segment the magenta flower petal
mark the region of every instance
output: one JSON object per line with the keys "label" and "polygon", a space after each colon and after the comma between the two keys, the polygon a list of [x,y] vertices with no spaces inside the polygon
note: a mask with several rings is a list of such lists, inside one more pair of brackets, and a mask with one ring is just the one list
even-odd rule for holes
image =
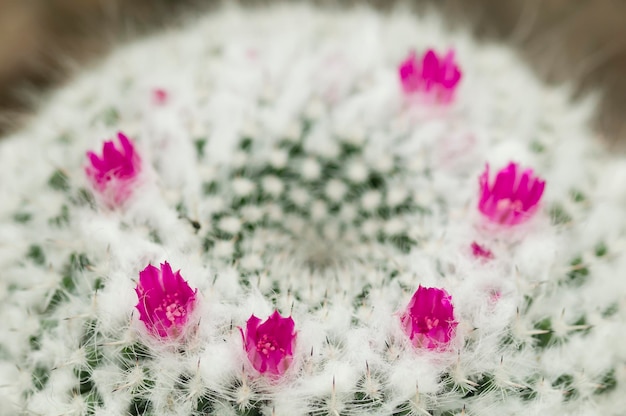
{"label": "magenta flower petal", "polygon": [[123,203],[132,193],[132,186],[141,169],[141,161],[139,156],[136,152],[133,144],[122,132],[117,133],[118,144],[113,141],[107,141],[103,144],[102,157],[91,151],[87,152],[88,163],[85,169],[86,174],[91,183],[93,188],[102,195],[108,205],[113,206]]}
{"label": "magenta flower petal", "polygon": [[398,69],[399,74],[401,81],[403,89],[405,93],[409,94],[418,90],[420,86],[420,73],[419,64],[416,55],[413,50],[404,61],[400,65]]}
{"label": "magenta flower petal", "polygon": [[455,54],[453,50],[449,50],[442,62],[440,67],[439,78],[439,82],[445,89],[452,90],[456,87],[461,78],[461,72],[455,62],[454,57]]}
{"label": "magenta flower petal", "polygon": [[415,347],[433,349],[444,349],[449,343],[455,334],[458,323],[454,317],[454,310],[450,296],[445,290],[436,288],[425,288],[420,285],[400,318],[403,329]]}
{"label": "magenta flower petal", "polygon": [[516,171],[517,166],[511,162],[507,167],[498,172],[493,188],[493,193],[503,197],[509,198],[513,195],[515,183]]}
{"label": "magenta flower petal", "polygon": [[439,59],[436,54],[434,50],[429,49],[424,56],[422,60],[422,66],[421,77],[425,91],[429,91],[439,82],[440,64]]}
{"label": "magenta flower petal", "polygon": [[498,172],[492,186],[489,181],[489,165],[487,164],[483,173],[479,178],[480,194],[478,206],[481,213],[491,221],[501,224],[510,226],[521,223],[529,219],[536,211],[545,187],[545,181],[535,176],[532,169],[527,169],[522,172],[516,163],[512,162]]}
{"label": "magenta flower petal", "polygon": [[533,171],[525,170],[522,175],[517,186],[516,198],[522,201],[522,208],[526,208],[529,204],[529,190],[530,192],[529,186],[530,176]]}
{"label": "magenta flower petal", "polygon": [[528,197],[526,201],[525,210],[532,206],[537,204],[543,194],[545,187],[545,181],[535,181],[532,187]]}
{"label": "magenta flower petal", "polygon": [[150,264],[139,274],[139,281],[135,289],[138,297],[138,302],[136,306],[140,315],[140,319],[150,332],[162,338],[176,338],[184,334],[189,317],[195,306],[197,288],[195,292],[182,277],[179,271],[173,272],[169,263],[165,262],[158,268]]}
{"label": "magenta flower petal", "polygon": [[400,63],[398,70],[403,90],[407,94],[412,94],[418,92],[432,98],[435,102],[446,103],[451,101],[462,76],[461,72],[455,61],[455,55],[453,50],[449,50],[444,57],[440,57],[434,49],[428,49],[422,57],[418,57],[414,51],[411,51],[405,60]]}
{"label": "magenta flower petal", "polygon": [[278,311],[276,311],[262,324],[260,319],[253,315],[247,320],[245,332],[240,328],[241,333],[245,349],[249,360],[253,367],[261,374],[267,373],[273,377],[282,375],[289,367],[292,361],[296,338],[295,323],[291,317],[283,318]]}

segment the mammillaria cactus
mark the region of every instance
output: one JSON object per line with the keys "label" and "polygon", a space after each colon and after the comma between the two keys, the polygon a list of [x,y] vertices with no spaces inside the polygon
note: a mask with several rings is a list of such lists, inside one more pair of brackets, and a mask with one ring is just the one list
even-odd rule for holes
{"label": "mammillaria cactus", "polygon": [[[302,6],[274,6],[264,11],[227,8],[184,28],[126,46],[52,95],[28,127],[0,142],[0,379],[0,415],[492,415],[621,415],[626,407],[626,335],[625,223],[624,216],[626,164],[602,149],[588,128],[593,102],[570,103],[567,89],[546,88],[506,47],[477,43],[463,33],[450,32],[436,16],[416,16],[398,11],[384,16],[365,8],[333,13]],[[413,49],[418,57],[430,50],[458,69],[458,83],[443,85],[447,99],[435,99],[422,89],[406,91],[398,68]],[[110,198],[89,166],[117,180],[133,177],[115,169],[129,158],[140,162],[141,180],[124,181],[123,199]],[[85,154],[119,132],[120,146],[105,143],[103,157]],[[506,169],[491,183],[485,164]]]}

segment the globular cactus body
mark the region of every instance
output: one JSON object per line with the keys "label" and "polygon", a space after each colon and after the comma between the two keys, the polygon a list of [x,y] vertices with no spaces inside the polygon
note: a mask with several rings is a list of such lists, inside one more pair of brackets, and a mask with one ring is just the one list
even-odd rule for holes
{"label": "globular cactus body", "polygon": [[[0,415],[541,415],[621,415],[626,407],[626,377],[625,230],[624,216],[626,164],[603,151],[587,127],[594,103],[570,103],[567,91],[543,86],[509,49],[477,43],[463,33],[449,32],[437,17],[395,12],[383,16],[365,8],[332,13],[306,7],[276,6],[266,10],[223,9],[185,28],[122,47],[101,64],[54,93],[27,127],[0,143],[0,402]],[[404,88],[397,69],[410,50],[422,54],[430,48],[446,53],[442,74],[428,53],[429,80],[438,86]],[[130,140],[116,149],[98,150],[120,131]],[[503,180],[490,178],[485,163],[503,175]]]}

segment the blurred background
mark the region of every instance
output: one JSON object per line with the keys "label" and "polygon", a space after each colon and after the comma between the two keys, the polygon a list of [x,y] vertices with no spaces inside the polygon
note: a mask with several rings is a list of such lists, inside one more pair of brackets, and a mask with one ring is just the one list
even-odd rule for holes
{"label": "blurred background", "polygon": [[[436,8],[445,14],[452,26],[468,26],[479,38],[496,39],[511,45],[525,57],[541,78],[550,83],[573,82],[579,93],[595,89],[602,93],[602,102],[596,125],[598,133],[605,137],[609,145],[626,147],[626,0],[460,0],[310,0],[324,7],[348,7],[354,4],[368,3],[384,11],[402,2],[418,9]],[[192,15],[209,12],[220,3],[213,0],[0,0],[0,135],[16,128],[28,117],[42,91],[64,81],[74,69],[100,58],[117,42],[129,40],[167,26],[181,25]],[[273,0],[238,0],[243,4],[261,7]]]}

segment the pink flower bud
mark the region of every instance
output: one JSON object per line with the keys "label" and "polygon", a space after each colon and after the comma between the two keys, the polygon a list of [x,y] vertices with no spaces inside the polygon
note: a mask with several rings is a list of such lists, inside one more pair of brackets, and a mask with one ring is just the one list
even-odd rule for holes
{"label": "pink flower bud", "polygon": [[456,64],[454,58],[454,51],[450,50],[443,58],[439,57],[433,49],[430,49],[419,59],[414,51],[411,51],[407,58],[400,64],[398,70],[403,89],[406,94],[410,94],[420,92],[433,98],[438,102],[446,103],[452,100],[454,93],[462,75],[460,70]]}
{"label": "pink flower bud", "polygon": [[532,169],[521,170],[516,163],[510,162],[508,166],[499,171],[494,182],[489,183],[489,165],[487,164],[484,173],[479,177],[480,197],[478,207],[481,213],[491,221],[497,223],[510,226],[521,223],[529,219],[536,211],[545,187],[545,181],[535,176]]}
{"label": "pink flower bud", "polygon": [[133,144],[123,133],[119,132],[117,136],[119,143],[114,143],[113,140],[104,142],[102,156],[98,156],[96,153],[89,151],[87,155],[89,162],[85,168],[85,171],[94,189],[99,192],[109,206],[114,206],[122,203],[132,194],[132,186],[140,171],[141,160],[139,156],[136,152]]}
{"label": "pink flower bud", "polygon": [[458,324],[455,320],[454,315],[454,309],[451,302],[451,298],[445,290],[436,288],[425,288],[420,285],[411,300],[405,311],[400,317],[402,326],[405,332],[415,347],[433,349],[442,349],[446,347],[454,335]]}
{"label": "pink flower bud", "polygon": [[490,260],[492,260],[494,257],[493,253],[489,249],[482,246],[475,242],[471,243],[472,254],[477,258],[481,259],[485,261]]}
{"label": "pink flower bud", "polygon": [[283,318],[276,310],[265,322],[261,323],[260,319],[253,315],[248,319],[245,332],[240,328],[246,353],[251,364],[261,374],[267,373],[271,376],[279,376],[285,373],[285,372],[291,364],[296,340],[295,324],[291,317]]}
{"label": "pink flower bud", "polygon": [[139,281],[135,290],[139,299],[136,306],[140,315],[140,319],[150,332],[162,338],[177,338],[184,334],[186,325],[195,305],[197,289],[194,291],[182,277],[179,271],[173,273],[169,262],[164,262],[158,269],[150,264],[140,273]]}
{"label": "pink flower bud", "polygon": [[153,101],[155,105],[161,106],[166,104],[169,98],[169,94],[168,94],[167,90],[166,90],[162,88],[155,88],[152,92]]}

